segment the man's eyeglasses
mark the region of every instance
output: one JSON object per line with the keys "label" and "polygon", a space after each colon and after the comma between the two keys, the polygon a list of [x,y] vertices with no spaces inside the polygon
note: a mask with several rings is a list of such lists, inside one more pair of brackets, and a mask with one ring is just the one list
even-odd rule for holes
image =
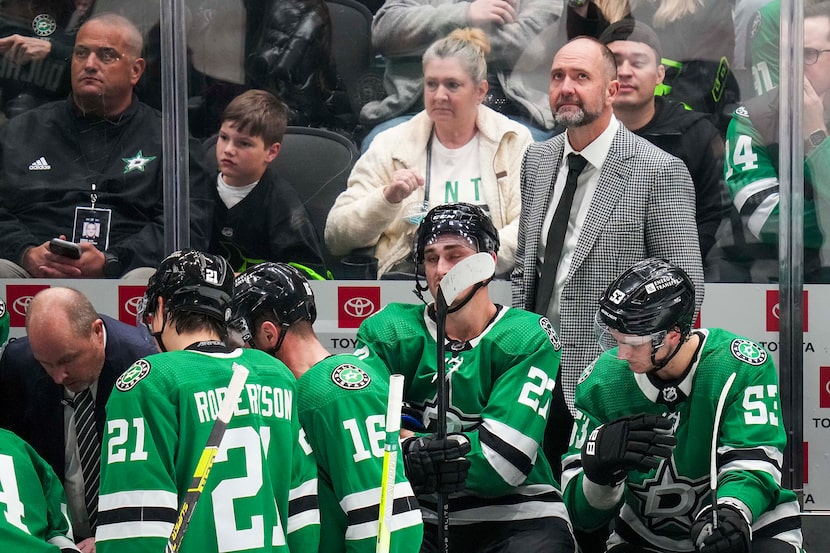
{"label": "man's eyeglasses", "polygon": [[93,49],[83,46],[76,46],[73,50],[73,56],[79,60],[85,60],[93,53],[103,64],[111,64],[121,59],[121,54],[115,49],[107,47],[101,47]]}
{"label": "man's eyeglasses", "polygon": [[818,60],[821,54],[826,52],[830,52],[830,49],[822,49],[822,50],[811,48],[804,48],[803,53],[804,65],[811,65],[815,64]]}

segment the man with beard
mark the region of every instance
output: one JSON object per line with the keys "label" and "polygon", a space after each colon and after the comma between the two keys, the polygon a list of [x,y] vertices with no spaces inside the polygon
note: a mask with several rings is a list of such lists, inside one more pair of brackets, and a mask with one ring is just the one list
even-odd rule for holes
{"label": "man with beard", "polygon": [[[522,169],[522,209],[519,232],[516,268],[512,276],[514,305],[549,317],[563,341],[562,382],[566,402],[573,411],[574,388],[579,375],[600,353],[593,333],[594,301],[614,278],[636,262],[652,256],[672,260],[689,274],[697,289],[697,307],[702,302],[703,275],[695,216],[695,191],[685,164],[629,131],[613,115],[613,104],[619,89],[614,55],[602,44],[593,38],[579,37],[565,44],[554,57],[549,92],[550,104],[556,123],[567,128],[566,132],[543,142],[530,145]],[[548,458],[557,459],[570,431],[569,422],[550,420],[545,441]]]}

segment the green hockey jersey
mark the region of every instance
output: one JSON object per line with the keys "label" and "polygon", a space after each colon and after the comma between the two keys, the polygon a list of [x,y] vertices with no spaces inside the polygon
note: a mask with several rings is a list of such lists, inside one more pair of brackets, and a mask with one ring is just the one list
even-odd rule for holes
{"label": "green hockey jersey", "polygon": [[[616,349],[605,353],[581,375],[575,391],[576,416],[569,450],[563,458],[562,487],[574,527],[585,530],[596,528],[616,517],[609,545],[627,542],[668,552],[694,552],[690,536],[691,525],[700,511],[711,503],[710,480],[710,459],[715,411],[722,389],[732,373],[737,374],[725,401],[717,445],[718,499],[740,507],[752,522],[754,536],[774,537],[801,547],[799,504],[794,493],[781,487],[781,474],[786,435],[781,415],[777,372],[771,357],[758,344],[721,329],[695,330],[701,342],[687,374],[675,381],[662,381],[652,374],[634,374],[626,361],[616,358]],[[587,437],[598,426],[625,416],[640,413],[659,414],[672,419],[677,443],[671,458],[662,462],[658,468],[647,473],[631,471],[621,489],[585,482],[581,464],[581,449]]]}
{"label": "green hockey jersey", "polygon": [[[318,488],[321,522],[320,552],[374,553],[376,547],[385,437],[385,417],[388,394],[388,372],[371,366],[352,355],[341,354],[329,357],[316,364],[298,380],[298,408],[300,420],[315,453],[319,473]],[[423,533],[421,514],[409,482],[405,479],[403,460],[399,457],[397,465],[390,552],[395,553],[417,553],[420,549]]]}
{"label": "green hockey jersey", "polygon": [[74,548],[64,489],[51,467],[24,441],[10,431],[0,428],[0,542],[4,553],[58,553],[63,548]]}
{"label": "green hockey jersey", "polygon": [[262,351],[244,349],[230,350],[220,343],[206,342],[187,350],[157,354],[138,361],[118,378],[109,401],[103,442],[98,525],[96,536],[98,553],[163,551],[182,501],[189,486],[236,364],[251,371],[221,444],[180,549],[181,553],[316,551],[319,539],[319,514],[316,494],[317,478],[313,453],[300,427],[296,401],[296,381],[286,366]]}
{"label": "green hockey jersey", "polygon": [[[499,306],[495,317],[479,336],[468,342],[447,341],[446,354],[449,404],[447,416],[449,432],[463,432],[470,441],[472,450],[467,456],[471,463],[465,492],[450,496],[451,524],[558,517],[568,518],[549,465],[539,445],[543,437],[561,356],[560,342],[548,319],[526,311]],[[405,375],[405,400],[424,413],[424,425],[433,432],[437,418],[435,381],[437,362],[436,326],[424,305],[391,304],[366,320],[359,327],[357,355],[373,364],[383,363],[390,372]],[[435,496],[421,496],[420,500],[425,521],[437,521]]]}

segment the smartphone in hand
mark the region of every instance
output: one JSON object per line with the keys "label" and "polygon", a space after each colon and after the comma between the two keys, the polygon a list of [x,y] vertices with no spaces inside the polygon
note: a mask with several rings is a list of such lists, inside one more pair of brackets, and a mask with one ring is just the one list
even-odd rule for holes
{"label": "smartphone in hand", "polygon": [[50,241],[49,248],[52,253],[73,259],[79,259],[81,256],[81,250],[79,245],[75,243],[57,238],[54,238]]}

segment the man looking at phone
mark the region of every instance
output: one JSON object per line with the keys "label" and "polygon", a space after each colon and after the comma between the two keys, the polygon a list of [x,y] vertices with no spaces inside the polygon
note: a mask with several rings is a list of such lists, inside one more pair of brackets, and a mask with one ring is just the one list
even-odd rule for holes
{"label": "man looking at phone", "polygon": [[[129,20],[114,14],[103,14],[86,21],[77,34],[71,62],[72,93],[68,99],[44,105],[15,117],[0,132],[0,237],[0,278],[85,278],[149,276],[164,257],[163,240],[162,142],[160,113],[137,100],[132,91],[144,71],[145,62],[141,55],[143,40],[138,30]],[[208,175],[198,160],[203,159],[198,144],[193,140],[190,154],[191,246],[207,248],[212,200]],[[48,246],[53,237],[79,243],[80,255],[76,260]],[[91,224],[98,228],[98,237],[84,237],[84,226]]]}

